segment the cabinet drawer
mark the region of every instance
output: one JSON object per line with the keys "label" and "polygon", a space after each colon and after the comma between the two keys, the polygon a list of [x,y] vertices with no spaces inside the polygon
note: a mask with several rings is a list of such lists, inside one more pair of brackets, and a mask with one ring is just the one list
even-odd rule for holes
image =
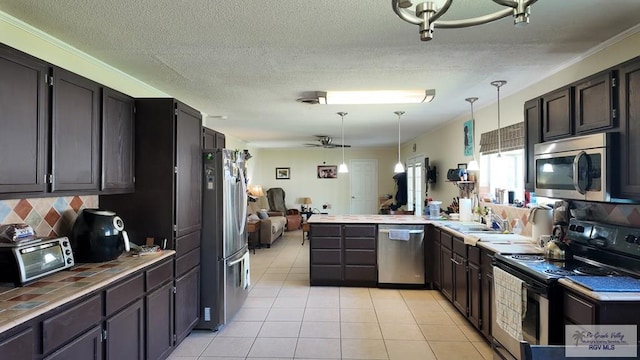
{"label": "cabinet drawer", "polygon": [[370,238],[351,238],[345,237],[345,249],[365,249],[376,250],[376,237]]}
{"label": "cabinet drawer", "polygon": [[201,232],[197,231],[176,239],[176,243],[175,248],[177,257],[184,255],[188,253],[196,248],[200,247],[200,233]]}
{"label": "cabinet drawer", "polygon": [[377,229],[375,225],[345,225],[344,229],[344,233],[345,237],[376,237],[376,229]]}
{"label": "cabinet drawer", "polygon": [[341,265],[341,250],[333,250],[315,249],[311,251],[311,263],[314,265],[320,264],[327,265]]}
{"label": "cabinet drawer", "polygon": [[309,224],[311,225],[310,229],[310,233],[312,237],[320,236],[333,237],[341,237],[341,225],[329,225]]}
{"label": "cabinet drawer", "polygon": [[0,353],[3,359],[27,359],[34,358],[35,354],[35,340],[33,328],[29,328],[20,333],[2,341],[0,341]]}
{"label": "cabinet drawer", "polygon": [[453,246],[453,251],[466,258],[467,256],[467,247],[464,243],[463,239],[457,237],[453,237],[453,242],[452,240]]}
{"label": "cabinet drawer", "polygon": [[442,230],[440,238],[441,244],[444,247],[448,249],[452,249],[452,245],[453,239],[452,235]]}
{"label": "cabinet drawer", "polygon": [[375,250],[345,250],[345,265],[376,265],[376,254]]}
{"label": "cabinet drawer", "polygon": [[102,318],[102,300],[100,294],[93,296],[87,300],[61,313],[43,321],[42,327],[43,349],[43,353],[48,353],[86,330],[93,325],[99,323]]}
{"label": "cabinet drawer", "polygon": [[345,281],[362,281],[377,282],[377,271],[376,266],[355,266],[345,266],[344,273],[344,277]]}
{"label": "cabinet drawer", "polygon": [[171,259],[146,271],[146,290],[150,291],[156,287],[172,279],[173,277],[173,260]]}
{"label": "cabinet drawer", "polygon": [[342,266],[338,265],[315,265],[315,264],[311,266],[311,277],[312,281],[320,280],[329,281],[340,281],[342,278]]}
{"label": "cabinet drawer", "polygon": [[200,264],[200,248],[196,248],[190,252],[185,255],[181,256],[176,259],[176,277],[178,277],[185,273],[199,264]]}
{"label": "cabinet drawer", "polygon": [[576,324],[596,324],[595,313],[596,309],[595,305],[588,302],[576,296],[571,293],[565,292],[564,299],[565,317],[569,319]]}
{"label": "cabinet drawer", "polygon": [[480,266],[481,260],[480,254],[480,250],[478,247],[474,246],[467,246],[467,254],[469,262],[474,264],[478,266]]}
{"label": "cabinet drawer", "polygon": [[105,300],[106,302],[106,316],[109,316],[134,300],[140,297],[144,294],[144,281],[143,274],[140,274],[132,278],[107,289],[105,292],[106,296]]}
{"label": "cabinet drawer", "polygon": [[341,249],[341,237],[317,237],[311,236],[311,240],[310,244],[312,249]]}

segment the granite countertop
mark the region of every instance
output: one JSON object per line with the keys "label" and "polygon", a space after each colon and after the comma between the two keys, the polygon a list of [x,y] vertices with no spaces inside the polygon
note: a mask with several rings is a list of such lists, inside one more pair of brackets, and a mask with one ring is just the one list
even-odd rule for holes
{"label": "granite countertop", "polygon": [[562,278],[558,280],[559,285],[560,284],[579,293],[587,296],[593,299],[604,302],[609,301],[640,301],[640,292],[596,292],[589,289],[566,278]]}
{"label": "granite countertop", "polygon": [[343,223],[352,224],[363,224],[361,223],[370,224],[428,224],[433,222],[420,215],[337,215],[315,214],[307,220],[308,223],[313,224]]}
{"label": "granite countertop", "polygon": [[117,281],[141,269],[172,256],[176,252],[172,250],[166,250],[158,253],[141,256],[132,256],[127,253],[112,261],[100,263],[83,263],[77,264],[73,267],[42,278],[23,287],[1,288],[0,293],[0,333],[8,330],[40,315]]}

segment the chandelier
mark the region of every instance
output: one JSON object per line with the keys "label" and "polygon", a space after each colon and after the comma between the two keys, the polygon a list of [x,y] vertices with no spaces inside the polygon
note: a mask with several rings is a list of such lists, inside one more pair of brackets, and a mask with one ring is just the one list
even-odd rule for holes
{"label": "chandelier", "polygon": [[434,0],[421,2],[415,5],[415,14],[411,12],[415,4],[410,0],[392,0],[392,7],[394,11],[399,17],[405,21],[419,26],[420,37],[422,41],[428,41],[432,39],[434,28],[459,28],[485,24],[505,17],[512,14],[514,19],[514,26],[521,27],[529,23],[530,6],[538,0],[491,0],[497,4],[507,8],[493,13],[467,19],[453,20],[438,20],[442,15],[447,12],[453,0]]}

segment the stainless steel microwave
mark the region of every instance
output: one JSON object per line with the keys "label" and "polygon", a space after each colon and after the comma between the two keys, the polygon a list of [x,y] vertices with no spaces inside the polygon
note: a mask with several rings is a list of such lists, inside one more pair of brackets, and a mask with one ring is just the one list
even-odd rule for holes
{"label": "stainless steel microwave", "polygon": [[74,262],[73,254],[68,237],[41,239],[18,244],[0,244],[0,282],[12,282],[16,285],[22,285],[42,277],[73,266]]}
{"label": "stainless steel microwave", "polygon": [[609,171],[613,168],[611,161],[613,133],[599,133],[591,135],[570,138],[536,144],[534,148],[535,174],[535,194],[539,196],[555,198],[605,202],[611,200],[610,188],[611,184],[611,175]]}

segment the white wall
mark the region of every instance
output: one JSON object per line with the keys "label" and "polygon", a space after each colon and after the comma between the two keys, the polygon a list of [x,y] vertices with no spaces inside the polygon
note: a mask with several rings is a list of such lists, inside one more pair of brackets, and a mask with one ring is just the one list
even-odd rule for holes
{"label": "white wall", "polygon": [[[501,90],[500,110],[501,114],[501,126],[506,126],[523,121],[523,106],[524,102],[608,68],[640,55],[640,33],[635,33],[619,40],[552,75],[545,78],[540,81],[514,93],[507,92],[509,84],[505,85]],[[412,145],[416,143],[416,152],[430,158],[430,163],[436,165],[438,169],[438,176],[437,183],[430,188],[429,196],[436,200],[443,200],[443,206],[450,204],[453,196],[458,196],[458,191],[455,186],[446,182],[446,169],[455,168],[458,163],[466,163],[472,158],[463,156],[463,123],[470,119],[470,107],[461,97],[460,102],[462,115],[440,127],[403,144],[402,149],[403,158],[410,156]],[[480,134],[497,128],[497,107],[494,101],[490,106],[474,110],[476,129],[475,133],[474,146],[478,157]],[[505,92],[510,95],[504,97]],[[488,87],[492,86],[487,82]]]}

